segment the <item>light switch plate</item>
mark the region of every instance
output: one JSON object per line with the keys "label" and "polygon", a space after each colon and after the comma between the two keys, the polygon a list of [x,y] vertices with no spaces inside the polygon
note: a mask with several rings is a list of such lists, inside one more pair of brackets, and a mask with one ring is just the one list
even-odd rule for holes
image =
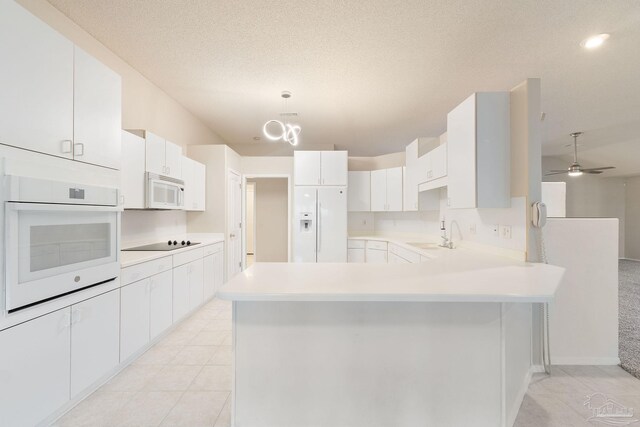
{"label": "light switch plate", "polygon": [[504,225],[500,227],[500,234],[503,239],[511,239],[512,232],[511,234],[511,232],[512,230],[510,225]]}

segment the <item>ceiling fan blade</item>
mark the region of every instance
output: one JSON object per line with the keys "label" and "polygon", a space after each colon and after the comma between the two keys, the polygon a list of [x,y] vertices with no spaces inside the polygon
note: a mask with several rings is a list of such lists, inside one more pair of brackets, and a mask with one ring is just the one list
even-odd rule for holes
{"label": "ceiling fan blade", "polygon": [[554,175],[565,174],[569,172],[565,170],[566,171],[551,171],[545,174],[544,176],[549,176]]}
{"label": "ceiling fan blade", "polygon": [[588,174],[602,174],[603,172],[604,171],[596,170],[584,170],[581,172]]}
{"label": "ceiling fan blade", "polygon": [[607,167],[603,167],[591,168],[583,169],[584,172],[595,171],[599,171],[606,170],[615,169],[615,167],[609,166]]}

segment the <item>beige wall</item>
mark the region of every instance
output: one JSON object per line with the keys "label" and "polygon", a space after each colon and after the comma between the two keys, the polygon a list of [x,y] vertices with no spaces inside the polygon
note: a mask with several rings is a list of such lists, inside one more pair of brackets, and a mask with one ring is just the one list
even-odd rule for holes
{"label": "beige wall", "polygon": [[288,258],[288,191],[286,178],[257,178],[247,181],[255,183],[255,258],[255,262],[286,262]]}
{"label": "beige wall", "polygon": [[405,166],[405,152],[399,152],[373,157],[349,157],[348,162],[348,170],[353,171],[361,171],[376,170],[401,166]]}
{"label": "beige wall", "polygon": [[122,76],[122,126],[126,129],[143,129],[151,131],[183,146],[190,144],[222,144],[224,140],[197,118],[168,95],[84,30],[77,25],[45,0],[17,0],[18,3],[87,52],[111,68]]}
{"label": "beige wall", "polygon": [[640,177],[627,178],[626,185],[625,239],[625,257],[632,259],[640,260]]}
{"label": "beige wall", "polygon": [[263,138],[261,142],[237,144],[231,145],[231,148],[243,156],[288,156],[292,157],[294,150],[317,151],[333,151],[335,148],[334,144],[313,144],[305,143],[300,146],[294,147],[287,143],[281,141],[275,142],[271,142]]}

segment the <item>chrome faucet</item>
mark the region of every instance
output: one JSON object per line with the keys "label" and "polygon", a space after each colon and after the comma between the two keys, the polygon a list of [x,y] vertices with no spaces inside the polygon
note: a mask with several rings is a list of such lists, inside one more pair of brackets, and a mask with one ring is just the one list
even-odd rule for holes
{"label": "chrome faucet", "polygon": [[441,237],[442,241],[440,245],[438,246],[445,248],[453,249],[453,241],[449,238],[447,236],[444,216],[442,220],[441,219],[440,230],[442,231],[442,235]]}

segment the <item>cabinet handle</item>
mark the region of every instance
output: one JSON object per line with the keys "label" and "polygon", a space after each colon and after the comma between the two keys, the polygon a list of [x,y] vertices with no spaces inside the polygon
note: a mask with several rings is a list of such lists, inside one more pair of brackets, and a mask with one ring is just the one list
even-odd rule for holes
{"label": "cabinet handle", "polygon": [[82,315],[83,311],[81,309],[75,308],[76,309],[72,309],[71,318],[71,323],[72,325],[78,323],[82,321]]}
{"label": "cabinet handle", "polygon": [[[74,146],[74,156],[78,156],[79,157],[84,155],[84,144],[82,143],[75,143]],[[76,152],[76,147],[79,148],[78,152]]]}
{"label": "cabinet handle", "polygon": [[71,153],[72,151],[72,140],[62,140],[61,143],[61,152],[64,153]]}

